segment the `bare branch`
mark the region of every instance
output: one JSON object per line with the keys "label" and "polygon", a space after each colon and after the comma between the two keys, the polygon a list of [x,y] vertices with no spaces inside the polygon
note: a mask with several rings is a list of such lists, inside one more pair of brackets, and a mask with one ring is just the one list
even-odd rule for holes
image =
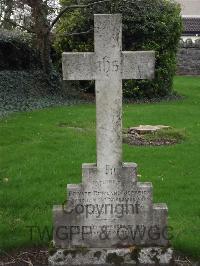
{"label": "bare branch", "polygon": [[70,5],[63,8],[58,15],[52,22],[49,28],[49,31],[51,31],[51,30],[57,22],[66,11],[70,9],[88,8],[89,7],[103,3],[107,2],[111,2],[111,0],[100,0],[102,1],[98,1],[96,2],[83,5]]}

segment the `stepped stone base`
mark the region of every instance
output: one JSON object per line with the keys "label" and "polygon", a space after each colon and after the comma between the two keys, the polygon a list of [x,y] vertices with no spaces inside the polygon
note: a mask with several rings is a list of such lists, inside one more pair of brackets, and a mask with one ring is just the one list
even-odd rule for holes
{"label": "stepped stone base", "polygon": [[52,250],[49,259],[49,266],[80,266],[78,265],[87,266],[105,266],[114,265],[118,266],[133,265],[145,266],[150,265],[173,265],[173,251],[171,248],[161,247],[151,247],[145,248],[129,247],[131,248],[113,249],[109,249],[95,248],[89,249],[85,248],[69,249],[64,249]]}
{"label": "stepped stone base", "polygon": [[114,169],[110,168],[99,170],[95,164],[83,164],[82,171],[83,175],[81,184],[72,184],[67,186],[67,202],[66,206],[54,206],[53,212],[54,228],[54,240],[56,248],[71,248],[75,247],[102,248],[118,248],[134,246],[148,247],[168,247],[169,243],[167,235],[168,230],[167,225],[167,214],[168,210],[166,204],[162,203],[153,203],[153,188],[151,183],[147,182],[138,182],[137,177],[137,165],[133,163],[123,163],[121,167]]}

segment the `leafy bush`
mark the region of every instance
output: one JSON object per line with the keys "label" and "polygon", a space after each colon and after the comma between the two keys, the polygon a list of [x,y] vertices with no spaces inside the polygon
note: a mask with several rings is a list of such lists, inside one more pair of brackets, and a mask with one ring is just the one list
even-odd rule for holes
{"label": "leafy bush", "polygon": [[29,34],[18,31],[9,31],[0,29],[0,59],[1,57],[0,71],[7,70],[26,70],[34,68],[40,67],[40,65],[36,51],[32,48],[32,42],[31,35]]}
{"label": "leafy bush", "polygon": [[[176,68],[176,54],[182,30],[182,20],[180,16],[180,6],[171,0],[142,0],[138,1],[134,0],[127,1],[122,0],[118,0],[100,4],[87,9],[79,9],[68,13],[63,16],[57,26],[57,36],[54,45],[59,54],[64,51],[93,51],[93,32],[88,30],[93,26],[93,13],[121,13],[123,17],[123,50],[156,50],[156,68],[155,79],[152,81],[147,80],[137,81],[128,81],[124,82],[123,90],[126,97],[148,98],[157,97],[163,97],[172,93],[172,83]],[[89,32],[88,34],[80,35],[68,35],[73,32]],[[61,2],[64,6],[73,2],[69,0],[63,0]],[[97,0],[84,0],[83,3],[94,2]]]}
{"label": "leafy bush", "polygon": [[60,85],[60,75],[53,69],[48,77],[44,75],[41,67],[40,58],[33,46],[32,35],[18,31],[14,31],[0,30],[0,117],[9,112],[24,110],[28,110],[36,108],[40,108],[51,105],[57,104],[63,101],[66,102],[66,97],[63,96],[63,91]]}

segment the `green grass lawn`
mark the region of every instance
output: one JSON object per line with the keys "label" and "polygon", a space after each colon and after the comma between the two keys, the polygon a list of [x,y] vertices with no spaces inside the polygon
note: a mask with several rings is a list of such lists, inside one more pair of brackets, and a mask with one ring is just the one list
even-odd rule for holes
{"label": "green grass lawn", "polygon": [[[65,188],[67,183],[79,183],[81,179],[81,164],[87,162],[95,162],[95,104],[74,106],[53,108],[27,113],[19,113],[0,120],[0,249],[6,250],[17,247],[39,245],[48,245],[49,241],[47,235],[39,236],[38,228],[33,229],[32,240],[28,226],[39,226],[41,231],[46,226],[50,231],[52,224],[52,208],[53,204],[59,204],[65,200]],[[123,121],[124,127],[128,127],[141,124],[164,124],[181,129],[185,129],[187,137],[184,143],[172,146],[156,147],[139,147],[123,145],[123,161],[137,162],[142,181],[152,181],[154,188],[154,202],[166,202],[169,208],[169,223],[173,228],[174,237],[172,242],[175,249],[195,257],[200,254],[200,78],[182,77],[177,77],[174,83],[175,89],[186,98],[180,101],[165,102],[154,104],[124,105],[123,114]]]}

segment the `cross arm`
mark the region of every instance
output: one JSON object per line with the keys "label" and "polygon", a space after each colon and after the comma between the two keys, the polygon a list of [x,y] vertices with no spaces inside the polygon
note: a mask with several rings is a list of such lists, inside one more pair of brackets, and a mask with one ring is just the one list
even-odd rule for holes
{"label": "cross arm", "polygon": [[122,78],[125,79],[152,79],[154,78],[155,66],[155,52],[153,51],[134,51],[136,52],[129,51],[131,52],[122,52]]}
{"label": "cross arm", "polygon": [[74,52],[70,53],[64,52],[62,56],[62,60],[63,78],[65,80],[94,80],[95,78],[94,65],[94,53],[87,52]]}

